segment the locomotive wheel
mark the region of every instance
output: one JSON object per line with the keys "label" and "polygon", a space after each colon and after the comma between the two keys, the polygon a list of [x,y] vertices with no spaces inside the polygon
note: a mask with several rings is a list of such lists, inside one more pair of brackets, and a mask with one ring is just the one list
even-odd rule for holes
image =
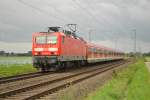
{"label": "locomotive wheel", "polygon": [[43,66],[40,70],[42,72],[46,72],[46,70]]}
{"label": "locomotive wheel", "polygon": [[63,69],[67,68],[65,66],[65,63],[63,61],[61,64],[61,68]]}
{"label": "locomotive wheel", "polygon": [[80,67],[81,67],[81,65],[80,61],[77,61],[77,66]]}
{"label": "locomotive wheel", "polygon": [[61,65],[62,65],[59,61],[58,64],[54,66],[49,70],[54,71],[59,71],[61,68],[62,70]]}
{"label": "locomotive wheel", "polygon": [[43,65],[40,70],[42,71],[40,72],[46,72],[50,71],[49,68]]}
{"label": "locomotive wheel", "polygon": [[66,68],[70,68],[71,66],[71,62],[66,62],[65,65]]}
{"label": "locomotive wheel", "polygon": [[85,61],[81,61],[81,65],[83,66],[87,64],[86,63]]}
{"label": "locomotive wheel", "polygon": [[66,67],[64,62],[60,62],[59,66],[59,70],[62,70],[66,68]]}

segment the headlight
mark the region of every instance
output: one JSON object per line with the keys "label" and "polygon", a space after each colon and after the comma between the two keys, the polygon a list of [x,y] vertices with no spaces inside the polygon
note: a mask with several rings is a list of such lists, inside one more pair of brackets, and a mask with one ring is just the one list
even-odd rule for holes
{"label": "headlight", "polygon": [[58,51],[58,48],[48,48],[49,51]]}
{"label": "headlight", "polygon": [[34,51],[43,51],[45,49],[41,48],[34,48]]}

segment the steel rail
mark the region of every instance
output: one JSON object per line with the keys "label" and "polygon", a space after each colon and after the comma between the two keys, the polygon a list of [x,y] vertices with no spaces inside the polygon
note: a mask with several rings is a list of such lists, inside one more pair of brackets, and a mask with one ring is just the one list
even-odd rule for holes
{"label": "steel rail", "polygon": [[110,67],[111,66],[107,67],[103,68],[105,69],[99,70],[98,69],[94,71],[90,71],[89,73],[90,74],[86,76],[78,79],[73,80],[70,82],[65,83],[65,82],[60,85],[53,88],[47,90],[40,93],[38,93],[36,94],[23,99],[24,100],[32,100],[37,99],[46,95],[54,93],[64,88],[67,88],[65,87],[71,85],[69,84],[73,85],[82,81],[89,78],[93,77],[97,75],[105,72],[114,68],[115,67],[117,67],[125,63],[123,62],[124,63],[115,64]]}
{"label": "steel rail", "polygon": [[[102,66],[102,67],[87,71],[78,73],[73,75],[67,76],[60,78],[48,81],[43,83],[39,83],[35,85],[33,85],[26,87],[14,90],[3,93],[0,94],[0,98],[6,98],[10,96],[16,95],[23,92],[29,91],[34,89],[39,88],[43,86],[44,86],[57,82],[71,78],[76,77],[80,75],[89,73],[94,71],[98,71],[96,70],[105,68],[109,67],[108,68],[111,66],[116,66],[114,65],[124,62],[122,61],[120,62],[110,63]],[[36,96],[35,97],[33,96],[32,98],[35,98]],[[69,83],[65,84],[65,87],[67,84]]]}
{"label": "steel rail", "polygon": [[35,72],[34,73],[30,73],[18,75],[15,76],[5,77],[0,78],[0,84],[2,84],[16,81],[27,79],[41,76],[51,74],[49,73]]}

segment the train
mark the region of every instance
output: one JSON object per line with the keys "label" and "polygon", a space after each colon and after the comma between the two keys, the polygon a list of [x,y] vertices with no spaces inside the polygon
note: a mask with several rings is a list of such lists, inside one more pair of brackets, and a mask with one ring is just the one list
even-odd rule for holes
{"label": "train", "polygon": [[32,38],[32,49],[33,65],[34,67],[43,72],[50,71],[55,71],[72,67],[73,66],[83,66],[90,63],[94,63],[108,61],[123,59],[124,55],[124,53],[120,51],[115,50],[104,46],[94,44],[84,40],[84,39],[80,37],[75,34],[75,31],[70,31],[63,29],[60,27],[49,27],[47,32],[39,32],[33,33]]}

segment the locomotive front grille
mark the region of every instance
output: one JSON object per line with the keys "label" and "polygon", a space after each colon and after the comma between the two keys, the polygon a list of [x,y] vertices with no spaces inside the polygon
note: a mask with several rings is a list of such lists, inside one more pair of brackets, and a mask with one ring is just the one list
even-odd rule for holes
{"label": "locomotive front grille", "polygon": [[46,56],[34,56],[33,59],[33,63],[38,64],[42,64],[46,65],[47,64],[53,64],[57,63],[57,57],[55,56],[48,56],[50,57]]}

